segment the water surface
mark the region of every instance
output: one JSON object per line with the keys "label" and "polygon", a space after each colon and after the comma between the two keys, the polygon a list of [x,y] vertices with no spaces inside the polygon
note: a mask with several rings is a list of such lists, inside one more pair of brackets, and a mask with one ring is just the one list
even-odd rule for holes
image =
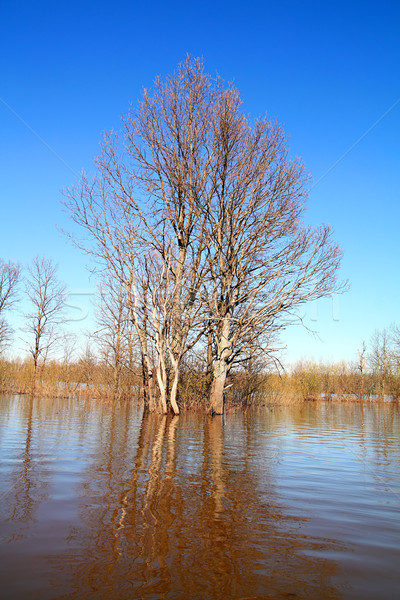
{"label": "water surface", "polygon": [[396,599],[400,582],[400,429],[399,406],[391,403],[327,403],[240,412],[212,418],[200,415],[182,415],[178,418],[145,415],[132,404],[109,405],[89,400],[51,400],[4,396],[0,398],[0,586],[2,599],[156,599],[167,598],[212,599],[303,598]]}

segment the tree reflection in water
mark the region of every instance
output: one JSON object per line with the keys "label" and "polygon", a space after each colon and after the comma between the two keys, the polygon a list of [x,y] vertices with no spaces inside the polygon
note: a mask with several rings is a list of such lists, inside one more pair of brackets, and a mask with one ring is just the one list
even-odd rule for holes
{"label": "tree reflection in water", "polygon": [[103,440],[93,464],[87,469],[82,486],[79,525],[70,532],[71,551],[66,560],[53,559],[53,568],[70,576],[69,592],[56,597],[64,599],[99,598],[116,599],[139,598],[338,598],[340,594],[330,581],[336,570],[334,562],[311,556],[315,548],[332,548],[335,544],[329,540],[306,539],[300,529],[300,520],[285,513],[274,492],[272,464],[261,467],[252,461],[252,427],[229,428],[222,417],[209,418],[190,416],[172,417],[144,413],[134,459],[128,433],[120,423],[129,424],[119,408],[111,414],[107,440]]}
{"label": "tree reflection in water", "polygon": [[96,401],[0,396],[0,600],[39,600],[173,598],[339,598],[394,599],[398,590],[399,525],[398,516],[400,411],[397,404],[325,403],[287,407],[269,411],[229,414],[224,418],[185,414],[175,417],[143,414],[129,402],[114,406]]}

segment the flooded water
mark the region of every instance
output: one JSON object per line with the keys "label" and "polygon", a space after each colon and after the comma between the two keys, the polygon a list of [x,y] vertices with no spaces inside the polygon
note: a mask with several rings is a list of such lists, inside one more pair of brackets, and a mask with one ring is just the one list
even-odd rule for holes
{"label": "flooded water", "polygon": [[112,408],[94,401],[32,399],[17,396],[0,398],[0,595],[3,600],[89,599],[272,599],[302,598],[397,599],[400,583],[400,429],[399,406],[394,404],[324,403],[261,410],[212,418],[198,415],[183,415],[177,418],[146,415],[129,403]]}

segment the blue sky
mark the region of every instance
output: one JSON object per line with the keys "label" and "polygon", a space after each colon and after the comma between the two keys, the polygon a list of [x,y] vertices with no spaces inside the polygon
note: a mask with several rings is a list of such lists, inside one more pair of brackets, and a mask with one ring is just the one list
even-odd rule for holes
{"label": "blue sky", "polygon": [[[0,16],[1,83],[0,96],[0,257],[27,264],[36,254],[52,257],[59,265],[60,275],[72,293],[69,317],[76,319],[90,314],[73,325],[76,330],[91,328],[90,299],[96,282],[86,272],[87,258],[70,245],[57,228],[70,226],[60,204],[61,190],[74,183],[76,173],[90,168],[104,130],[119,127],[120,117],[140,96],[143,87],[150,87],[155,76],[170,74],[187,53],[204,58],[207,71],[234,82],[242,94],[244,111],[254,116],[266,113],[281,123],[290,139],[291,153],[302,158],[312,180],[306,220],[311,224],[330,223],[344,252],[341,276],[351,281],[349,293],[304,308],[304,323],[319,333],[318,339],[298,327],[289,329],[282,338],[287,345],[286,362],[304,358],[329,361],[354,358],[364,338],[368,342],[374,330],[399,321],[399,249],[400,143],[400,5],[399,1],[367,2],[248,1],[244,2],[88,2],[3,2]],[[16,315],[10,318],[16,327],[22,320]],[[15,351],[23,347],[16,337]]]}

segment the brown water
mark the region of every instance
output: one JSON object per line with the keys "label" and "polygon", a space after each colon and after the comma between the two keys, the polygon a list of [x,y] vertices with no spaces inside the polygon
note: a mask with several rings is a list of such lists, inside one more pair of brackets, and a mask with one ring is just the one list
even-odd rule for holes
{"label": "brown water", "polygon": [[230,414],[221,419],[188,414],[175,418],[144,416],[135,407],[125,403],[113,409],[92,401],[30,399],[26,397],[0,397],[0,595],[1,599],[190,599],[325,598],[396,599],[400,584],[400,421],[398,404],[321,404]]}

